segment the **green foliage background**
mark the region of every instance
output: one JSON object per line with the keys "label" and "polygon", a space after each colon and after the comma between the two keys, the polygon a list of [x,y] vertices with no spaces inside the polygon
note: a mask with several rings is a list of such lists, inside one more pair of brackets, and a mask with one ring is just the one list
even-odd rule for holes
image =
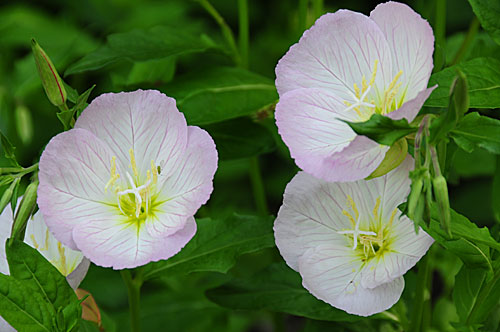
{"label": "green foliage background", "polygon": [[[407,317],[413,310],[418,274],[412,270],[405,275],[406,287],[401,301],[387,314],[379,314],[369,319],[347,315],[317,300],[301,287],[299,276],[285,265],[274,245],[272,223],[281,203],[285,186],[298,170],[278,134],[273,117],[274,106],[278,99],[274,84],[274,67],[279,59],[320,14],[345,8],[369,14],[378,1],[324,1],[323,9],[318,11],[320,1],[312,1],[305,17],[299,11],[301,0],[249,1],[250,46],[248,60],[233,51],[239,47],[237,37],[233,45],[225,38],[228,30],[221,29],[199,1],[172,0],[166,1],[89,0],[79,1],[43,0],[39,1],[3,1],[0,7],[0,129],[16,147],[17,161],[26,167],[36,162],[49,139],[63,130],[55,109],[45,97],[30,49],[30,38],[35,38],[51,58],[64,80],[80,94],[95,84],[88,101],[105,92],[131,91],[137,89],[157,89],[175,98],[188,123],[206,128],[216,142],[220,160],[210,201],[197,214],[198,234],[179,255],[168,261],[150,264],[144,268],[146,281],[142,290],[142,323],[144,331],[317,331],[328,329],[343,331],[398,331],[408,325]],[[435,72],[428,85],[440,84],[425,105],[423,112],[439,114],[448,104],[451,84],[458,68],[466,75],[469,87],[470,107],[482,115],[467,115],[475,120],[457,127],[448,151],[450,157],[446,171],[449,187],[451,207],[480,227],[487,226],[491,233],[485,251],[495,247],[500,239],[500,132],[497,125],[489,125],[490,118],[500,119],[500,25],[500,6],[496,0],[424,0],[407,2],[432,24],[436,32]],[[485,264],[473,256],[470,261],[460,256],[467,244],[439,241],[446,249],[435,245],[431,251],[432,291],[426,295],[427,309],[433,312],[427,327],[435,331],[453,331],[466,325],[470,328],[491,331],[499,331],[498,286],[484,300],[492,303],[488,312],[470,312],[480,295],[481,285],[489,278],[486,269],[498,270],[498,260],[493,251]],[[128,331],[127,292],[117,272],[92,265],[81,287],[92,293],[101,310],[105,331]],[[238,1],[212,0],[212,5],[238,37]],[[486,131],[480,140],[460,136],[456,132],[483,125]],[[436,222],[430,224],[429,232],[437,239],[442,235]],[[98,331],[92,323],[82,323],[79,331]],[[261,185],[266,195],[253,198]],[[0,165],[9,165],[1,152]],[[487,236],[476,227],[477,237]],[[76,103],[75,91],[68,98]],[[28,182],[22,182],[21,194]],[[444,2],[446,11],[438,9]],[[474,18],[475,12],[483,27]]]}

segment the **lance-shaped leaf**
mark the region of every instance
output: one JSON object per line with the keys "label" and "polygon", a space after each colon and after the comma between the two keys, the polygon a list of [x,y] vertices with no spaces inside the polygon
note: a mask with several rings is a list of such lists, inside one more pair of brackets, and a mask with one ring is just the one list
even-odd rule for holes
{"label": "lance-shaped leaf", "polygon": [[29,332],[42,331],[53,332],[52,318],[55,314],[53,307],[47,302],[45,302],[42,296],[27,285],[9,276],[0,274],[0,316],[4,318],[10,325],[19,331],[25,331]]}
{"label": "lance-shaped leaf", "polygon": [[93,52],[88,54],[72,65],[66,70],[65,75],[69,75],[102,68],[123,59],[127,59],[131,61],[144,61],[153,59],[157,59],[197,52],[202,52],[217,46],[206,36],[194,34],[174,26],[158,26],[145,30],[139,29],[124,33],[120,33],[109,35],[107,39],[107,43]]}
{"label": "lance-shaped leaf", "polygon": [[273,81],[267,78],[240,68],[216,67],[205,71],[188,74],[180,77],[164,87],[165,92],[176,99],[178,108],[184,113],[189,124],[201,125],[214,123],[239,117],[253,114],[272,105],[279,99]]}
{"label": "lance-shaped leaf", "polygon": [[450,89],[456,76],[457,69],[463,72],[467,78],[469,88],[470,108],[495,108],[500,107],[500,61],[494,58],[480,57],[447,68],[432,75],[429,82],[431,86],[437,84],[438,86],[426,101],[424,106],[435,107],[447,107],[449,102]]}
{"label": "lance-shaped leaf", "polygon": [[455,129],[451,131],[451,136],[459,147],[468,152],[472,152],[476,148],[483,148],[492,153],[500,154],[500,120],[494,119],[486,116],[482,116],[476,112],[467,114],[460,122]]}
{"label": "lance-shaped leaf", "polygon": [[14,240],[9,244],[7,241],[6,252],[11,276],[22,282],[26,286],[31,288],[33,292],[41,293],[44,301],[52,304],[55,308],[64,307],[78,300],[74,292],[67,282],[65,277],[35,249],[21,241]]}
{"label": "lance-shaped leaf", "polygon": [[274,246],[274,240],[272,226],[273,217],[263,217],[234,215],[226,219],[197,219],[198,231],[193,238],[180,253],[170,259],[150,264],[145,268],[144,278],[149,279],[166,275],[204,271],[213,271],[225,273],[235,264],[235,258],[243,254],[254,252],[261,249]]}
{"label": "lance-shaped leaf", "polygon": [[381,144],[390,146],[403,137],[414,132],[418,129],[412,126],[411,126],[405,118],[398,120],[394,120],[386,116],[378,114],[373,114],[370,119],[364,122],[353,122],[345,121],[357,134],[366,136],[375,141]]}
{"label": "lance-shaped leaf", "polygon": [[209,299],[222,306],[234,309],[253,310],[269,310],[278,312],[282,312],[318,320],[337,321],[352,321],[360,318],[348,314],[343,311],[332,307],[324,302],[317,299],[304,288],[301,283],[301,278],[299,274],[288,267],[284,262],[279,262],[271,265],[266,269],[252,276],[235,279],[217,288],[209,290],[207,293]]}
{"label": "lance-shaped leaf", "polygon": [[500,2],[493,0],[468,0],[475,14],[478,18],[482,26],[490,35],[496,43],[500,45],[500,22],[497,17],[500,17]]}

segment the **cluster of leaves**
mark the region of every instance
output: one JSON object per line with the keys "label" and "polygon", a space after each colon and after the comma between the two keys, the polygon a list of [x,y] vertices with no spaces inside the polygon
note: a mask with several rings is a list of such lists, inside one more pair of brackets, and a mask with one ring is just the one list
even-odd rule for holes
{"label": "cluster of leaves", "polygon": [[[283,329],[293,316],[306,317],[300,321],[307,332],[329,329],[352,331],[410,329],[408,313],[414,311],[415,291],[420,285],[414,272],[407,273],[405,291],[400,302],[388,312],[366,319],[349,315],[316,299],[302,287],[300,276],[284,264],[275,247],[272,227],[273,217],[281,202],[284,187],[297,170],[277,133],[271,116],[278,97],[273,80],[273,70],[277,61],[302,32],[304,22],[310,25],[320,13],[310,10],[309,17],[300,16],[298,2],[251,2],[252,41],[248,60],[237,46],[230,28],[236,20],[237,2],[213,1],[214,7],[206,1],[137,4],[124,2],[119,8],[93,0],[86,9],[67,2],[60,10],[67,18],[58,19],[32,7],[11,6],[0,10],[0,48],[7,50],[0,61],[0,101],[0,127],[19,148],[14,155],[14,147],[2,133],[2,147],[17,171],[1,178],[6,204],[13,202],[12,210],[26,185],[20,178],[37,168],[23,168],[18,165],[33,163],[46,142],[62,129],[67,130],[92,97],[102,92],[152,88],[157,89],[176,99],[189,124],[204,127],[216,141],[220,161],[211,200],[197,215],[198,232],[180,253],[171,259],[146,265],[141,272],[145,283],[142,296],[142,325],[145,330],[213,330],[238,331],[270,324]],[[450,205],[460,212],[449,210],[449,232],[442,225],[442,207],[429,181],[438,174],[429,167],[429,178],[425,172],[416,172],[414,181],[429,182],[417,196],[423,204],[420,225],[441,245],[430,252],[431,268],[425,274],[437,270],[445,286],[442,293],[433,292],[432,300],[426,299],[427,310],[434,309],[434,318],[426,323],[438,330],[471,329],[498,330],[500,252],[500,120],[492,109],[500,108],[499,8],[494,0],[468,0],[485,31],[478,32],[475,38],[460,33],[449,38],[439,49],[446,50],[445,69],[437,68],[428,85],[438,84],[421,113],[427,117],[429,134],[423,146],[437,148],[441,170],[449,182],[457,184],[450,191]],[[61,275],[34,250],[14,240],[7,251],[12,277],[0,275],[0,313],[21,331],[99,331],[97,324],[81,320],[80,303]],[[93,294],[101,310],[103,325],[99,328],[109,331],[126,331],[128,325],[126,292],[116,272],[92,266],[82,286]],[[45,99],[31,55],[19,59],[18,49],[27,49],[33,36],[45,49],[64,78],[72,108],[56,113],[63,127],[56,120],[54,109]],[[466,218],[453,193],[464,174],[493,177],[492,207],[497,220]],[[405,138],[411,151],[423,117],[412,123],[374,115],[368,122],[350,124],[355,131],[387,146]],[[257,210],[253,198],[256,157],[260,160],[269,210]],[[480,156],[489,162],[478,170],[471,156]],[[281,13],[270,23],[267,13]],[[480,228],[478,222],[491,226]],[[470,12],[466,3],[463,12]],[[288,19],[298,16],[298,22]]]}

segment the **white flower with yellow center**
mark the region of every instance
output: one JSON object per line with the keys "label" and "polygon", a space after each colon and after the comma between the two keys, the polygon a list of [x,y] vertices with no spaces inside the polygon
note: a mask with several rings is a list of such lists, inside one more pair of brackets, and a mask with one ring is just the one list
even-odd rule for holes
{"label": "white flower with yellow center", "polygon": [[82,113],[73,129],[58,135],[49,142],[40,159],[39,172],[38,204],[49,228],[60,241],[71,248],[79,250],[95,264],[116,269],[130,268],[173,256],[192,238],[196,231],[194,215],[201,205],[207,201],[212,190],[212,181],[217,165],[217,154],[214,143],[208,133],[198,127],[187,126],[184,116],[176,109],[175,100],[157,91],[139,91],[98,96]]}
{"label": "white flower with yellow center", "polygon": [[316,297],[338,308],[357,315],[366,316],[386,310],[397,302],[404,288],[404,280],[402,276],[425,254],[434,240],[421,229],[417,235],[412,221],[402,214],[396,207],[406,199],[410,189],[410,181],[408,176],[413,164],[412,157],[408,158],[396,169],[381,177],[367,181],[362,180],[349,183],[329,183],[302,172],[298,173],[286,187],[284,201],[274,225],[276,243],[281,254],[289,266],[301,274],[304,286]]}
{"label": "white flower with yellow center", "polygon": [[[39,211],[27,223],[24,241],[31,246],[39,251],[50,263],[56,267],[61,274],[65,276],[70,286],[75,290],[84,278],[88,270],[90,263],[83,255],[80,251],[72,250],[55,239],[55,238],[49,231]],[[0,273],[9,275],[9,268],[5,251],[5,243],[10,236],[12,226],[14,217],[9,206],[4,209],[0,216]],[[0,331],[5,332],[16,331],[0,316]]]}
{"label": "white flower with yellow center", "polygon": [[364,136],[358,136],[343,120],[354,122],[364,122],[376,113],[395,119],[405,118],[409,121],[413,120],[432,91],[436,87],[426,88],[433,66],[434,35],[429,24],[405,4],[389,2],[377,6],[369,16],[347,10],[342,10],[322,16],[316,22],[288,52],[279,62],[276,68],[276,84],[280,98],[276,108],[276,120],[279,132],[298,166],[308,173],[327,181],[354,181],[367,177],[379,166],[389,147],[380,145]]}

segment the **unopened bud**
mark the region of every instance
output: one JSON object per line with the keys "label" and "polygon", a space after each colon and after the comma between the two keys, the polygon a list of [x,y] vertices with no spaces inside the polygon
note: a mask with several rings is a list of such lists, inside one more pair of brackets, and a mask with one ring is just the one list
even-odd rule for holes
{"label": "unopened bud", "polygon": [[23,240],[26,227],[28,221],[35,208],[37,198],[38,178],[28,185],[15,215],[14,222],[12,230],[11,238],[15,238],[19,240]]}
{"label": "unopened bud", "polygon": [[422,178],[418,178],[411,183],[411,191],[408,197],[408,217],[415,222],[418,222],[419,220],[416,216],[417,203],[421,197],[421,195],[423,187],[423,180]]}
{"label": "unopened bud", "polygon": [[365,179],[367,180],[382,176],[386,174],[394,169],[400,165],[405,159],[407,155],[408,151],[408,147],[406,139],[402,138],[394,143],[386,153],[384,158],[380,165]]}
{"label": "unopened bud", "polygon": [[52,104],[58,107],[64,105],[66,102],[67,96],[66,91],[64,87],[63,82],[50,59],[44,51],[34,39],[32,39],[32,49],[35,60],[37,67],[42,83],[44,89],[48,98]]}
{"label": "unopened bud", "polygon": [[15,178],[11,184],[4,192],[0,200],[0,214],[1,214],[10,201],[16,188],[20,181],[20,178]]}
{"label": "unopened bud", "polygon": [[448,192],[447,183],[445,178],[441,175],[440,175],[432,179],[432,184],[436,201],[438,205],[439,212],[441,225],[443,229],[448,235],[450,238],[452,237],[450,223],[451,218],[450,211]]}

